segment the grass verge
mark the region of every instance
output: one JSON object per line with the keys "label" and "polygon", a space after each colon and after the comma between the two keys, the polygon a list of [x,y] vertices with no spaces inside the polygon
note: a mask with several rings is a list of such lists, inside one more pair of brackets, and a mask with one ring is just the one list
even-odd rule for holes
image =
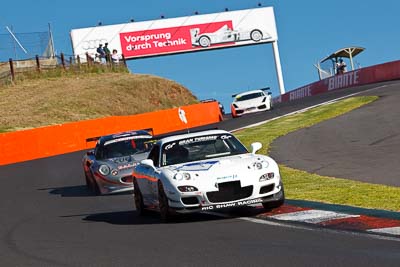
{"label": "grass verge", "polygon": [[[287,199],[296,199],[322,202],[326,203],[353,206],[365,208],[380,209],[396,211],[400,211],[400,188],[361,182],[338,178],[322,176],[295,169],[280,165],[281,174],[285,187],[285,191]],[[367,97],[356,97],[350,98],[328,105],[314,108],[306,112],[278,119],[256,127],[239,131],[234,134],[248,147],[253,142],[258,141],[262,143],[269,153],[271,143],[277,138],[285,135],[291,132],[314,125],[323,121],[339,116],[376,100],[379,97],[369,96]]]}

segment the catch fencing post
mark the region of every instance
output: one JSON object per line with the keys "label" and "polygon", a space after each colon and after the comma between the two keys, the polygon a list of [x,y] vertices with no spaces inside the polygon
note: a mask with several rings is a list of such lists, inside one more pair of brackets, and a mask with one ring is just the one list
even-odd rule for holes
{"label": "catch fencing post", "polygon": [[62,66],[64,70],[66,69],[65,64],[65,60],[64,55],[65,54],[61,53],[61,58]]}
{"label": "catch fencing post", "polygon": [[36,60],[36,68],[38,73],[42,72],[41,71],[40,66],[39,56],[37,55],[35,56]]}
{"label": "catch fencing post", "polygon": [[125,67],[125,68],[129,68],[127,66],[126,60],[124,55],[122,53],[121,57],[122,55],[122,60]]}
{"label": "catch fencing post", "polygon": [[89,67],[91,64],[91,57],[90,57],[88,52],[86,52],[86,56],[87,64]]}
{"label": "catch fencing post", "polygon": [[79,54],[76,59],[77,59],[78,70],[79,68],[80,70],[80,63],[81,65]]}
{"label": "catch fencing post", "polygon": [[13,83],[14,81],[15,83],[15,73],[14,69],[13,62],[12,58],[9,58],[10,70]]}

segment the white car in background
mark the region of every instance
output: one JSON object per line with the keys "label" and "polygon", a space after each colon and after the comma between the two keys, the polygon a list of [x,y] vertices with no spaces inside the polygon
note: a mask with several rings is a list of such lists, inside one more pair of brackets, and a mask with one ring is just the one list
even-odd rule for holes
{"label": "white car in background", "polygon": [[221,28],[214,32],[206,33],[200,33],[200,28],[194,28],[190,30],[191,34],[191,39],[193,47],[194,46],[208,47],[214,44],[218,44],[222,43],[243,41],[247,41],[251,40],[255,42],[259,42],[259,41],[272,38],[269,33],[256,28],[252,29],[239,29],[235,30],[230,28],[227,24],[221,27]]}
{"label": "white car in background", "polygon": [[255,153],[262,147],[261,143],[253,143],[251,153],[229,132],[221,130],[210,130],[161,138],[153,146],[148,158],[135,167],[132,174],[134,187],[134,197],[136,209],[140,215],[148,209],[159,210],[162,221],[167,221],[173,213],[188,213],[214,210],[262,203],[265,209],[269,210],[281,206],[284,202],[284,190],[277,163],[270,157]]}
{"label": "white car in background", "polygon": [[272,100],[272,96],[270,92],[266,92],[264,91],[269,90],[269,86],[268,88],[261,89],[248,91],[233,95],[232,96],[234,99],[231,105],[231,113],[233,118],[241,116],[245,114],[269,110],[273,108]]}

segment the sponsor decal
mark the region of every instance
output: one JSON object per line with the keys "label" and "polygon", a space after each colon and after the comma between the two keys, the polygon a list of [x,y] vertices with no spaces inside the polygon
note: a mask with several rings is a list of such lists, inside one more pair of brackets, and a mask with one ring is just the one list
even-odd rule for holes
{"label": "sponsor decal", "polygon": [[232,203],[220,204],[205,206],[200,209],[203,211],[207,211],[219,209],[226,208],[241,206],[255,204],[263,202],[264,201],[260,198],[255,199],[247,200],[235,202]]}
{"label": "sponsor decal", "polygon": [[122,170],[132,168],[136,166],[137,165],[139,164],[137,163],[133,163],[131,164],[127,164],[121,165],[117,167],[118,170]]}
{"label": "sponsor decal", "polygon": [[199,136],[201,137],[197,137],[186,139],[179,141],[179,145],[182,145],[194,143],[208,141],[213,140],[217,140],[218,138],[218,136]]}
{"label": "sponsor decal", "polygon": [[359,84],[359,70],[337,75],[329,78],[328,83],[328,90],[332,90],[348,87]]}
{"label": "sponsor decal", "polygon": [[[193,45],[193,38],[200,34],[205,33],[214,32],[226,25],[228,27],[233,28],[231,19],[228,21],[224,21],[190,25],[175,27],[155,29],[120,33],[120,39],[122,50],[122,52],[127,58],[140,56],[189,51],[196,49],[201,49],[201,47]],[[226,45],[232,45],[234,42],[223,44]]]}
{"label": "sponsor decal", "polygon": [[218,180],[235,179],[238,178],[238,175],[236,174],[232,174],[234,175],[228,175],[220,177],[215,178]]}
{"label": "sponsor decal", "polygon": [[[310,86],[306,86],[291,92],[290,91],[289,97],[289,101],[294,100],[306,97],[312,95],[311,90],[311,86],[309,85]],[[279,101],[280,103],[280,100]]]}
{"label": "sponsor decal", "polygon": [[188,123],[186,116],[186,114],[184,110],[180,108],[178,110],[178,114],[181,121],[186,124]]}
{"label": "sponsor decal", "polygon": [[220,161],[207,161],[205,162],[191,163],[180,166],[173,169],[171,170],[176,171],[207,171],[214,165]]}
{"label": "sponsor decal", "polygon": [[130,140],[142,138],[146,139],[150,139],[152,137],[148,136],[129,136],[127,137],[119,138],[107,141],[104,144],[104,146],[114,143]]}

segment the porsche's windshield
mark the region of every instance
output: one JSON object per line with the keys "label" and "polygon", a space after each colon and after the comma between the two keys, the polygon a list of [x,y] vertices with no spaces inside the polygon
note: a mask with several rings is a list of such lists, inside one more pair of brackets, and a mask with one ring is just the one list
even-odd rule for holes
{"label": "porsche's windshield", "polygon": [[149,137],[143,137],[141,138],[127,138],[120,140],[111,140],[106,142],[102,148],[100,148],[97,154],[99,159],[106,159],[126,156],[141,153],[147,152],[151,149],[152,145],[151,138]]}
{"label": "porsche's windshield", "polygon": [[263,96],[264,96],[264,94],[260,92],[255,92],[257,93],[254,93],[243,95],[239,97],[236,98],[236,101],[243,101],[252,99],[257,98]]}
{"label": "porsche's windshield", "polygon": [[213,135],[198,136],[191,138],[187,138],[170,142],[163,144],[162,151],[161,166],[165,166],[194,161],[203,160],[246,153],[248,153],[247,149],[232,135],[228,134],[217,134]]}

